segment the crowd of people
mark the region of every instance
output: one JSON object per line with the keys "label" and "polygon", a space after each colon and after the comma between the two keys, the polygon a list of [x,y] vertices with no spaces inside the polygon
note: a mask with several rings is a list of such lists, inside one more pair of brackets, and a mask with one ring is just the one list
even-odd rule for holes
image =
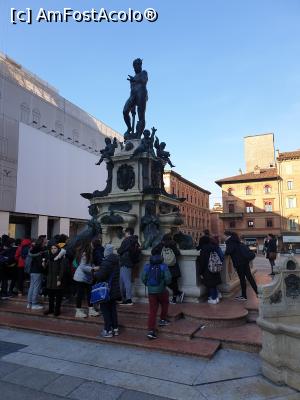
{"label": "crowd of people", "polygon": [[[133,229],[129,227],[125,229],[124,238],[119,248],[115,249],[110,243],[103,246],[99,238],[82,242],[74,248],[69,248],[67,235],[58,235],[49,241],[44,234],[34,241],[29,238],[15,240],[6,235],[2,236],[0,246],[0,267],[1,299],[4,300],[14,296],[27,296],[27,310],[43,310],[45,315],[60,316],[63,298],[67,301],[74,299],[76,304],[75,318],[97,317],[101,312],[104,322],[103,337],[111,337],[119,335],[117,303],[121,306],[132,306],[132,278],[137,265],[141,258],[141,249]],[[158,325],[162,327],[168,325],[168,310],[169,304],[183,303],[185,293],[180,289],[178,280],[182,276],[179,263],[180,251],[171,234],[165,234],[158,245],[152,248],[150,260],[143,267],[141,279],[148,291],[149,312],[148,321],[148,339],[157,339],[156,317],[160,305],[161,307]],[[222,283],[221,274],[225,255],[230,256],[240,280],[241,294],[235,298],[239,301],[247,301],[246,278],[257,295],[257,286],[250,268],[250,261],[256,256],[240,240],[236,233],[228,231],[224,232],[226,248],[225,253],[221,250],[218,238],[211,236],[207,229],[200,239],[197,248],[200,252],[197,261],[197,273],[208,292],[208,304],[217,305],[223,297],[217,287]],[[91,292],[94,284],[105,281],[109,287],[109,297],[98,305],[92,303]],[[266,247],[266,253],[273,271],[276,255],[276,239],[270,234]],[[49,299],[46,310],[39,301],[41,294]],[[26,280],[28,284],[27,293],[25,293]],[[86,303],[86,310],[82,305]]]}

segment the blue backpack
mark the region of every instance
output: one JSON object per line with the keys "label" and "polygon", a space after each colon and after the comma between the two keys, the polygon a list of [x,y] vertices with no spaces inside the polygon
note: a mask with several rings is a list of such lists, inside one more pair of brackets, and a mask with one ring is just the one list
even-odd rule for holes
{"label": "blue backpack", "polygon": [[161,282],[162,278],[162,269],[160,264],[148,264],[145,271],[147,275],[147,281],[146,286],[159,286]]}

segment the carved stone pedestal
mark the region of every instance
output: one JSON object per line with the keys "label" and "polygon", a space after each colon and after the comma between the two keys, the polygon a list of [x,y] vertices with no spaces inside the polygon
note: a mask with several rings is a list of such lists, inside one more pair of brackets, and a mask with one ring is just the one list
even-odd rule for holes
{"label": "carved stone pedestal", "polygon": [[145,248],[150,248],[157,244],[165,233],[176,232],[183,221],[179,213],[178,206],[182,200],[165,192],[163,181],[163,166],[152,150],[145,152],[135,152],[141,143],[141,139],[133,139],[125,143],[122,148],[118,147],[111,159],[106,161],[108,174],[107,185],[103,190],[97,190],[92,194],[85,194],[85,198],[89,198],[93,208],[94,216],[102,226],[102,239],[104,244],[111,243],[118,248],[123,238],[122,233],[124,228],[131,226]]}
{"label": "carved stone pedestal", "polygon": [[276,274],[273,280],[270,284],[259,287],[260,303],[259,317],[257,321],[258,325],[262,328],[263,336],[262,350],[260,354],[262,359],[262,371],[265,376],[271,380],[279,384],[286,384],[295,389],[300,390],[300,256],[295,257],[290,256],[281,256],[277,262]]}

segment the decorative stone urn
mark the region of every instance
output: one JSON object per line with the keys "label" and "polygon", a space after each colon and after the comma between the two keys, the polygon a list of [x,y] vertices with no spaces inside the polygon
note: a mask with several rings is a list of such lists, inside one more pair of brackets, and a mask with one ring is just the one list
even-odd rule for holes
{"label": "decorative stone urn", "polygon": [[260,304],[259,315],[257,322],[262,329],[263,335],[262,350],[260,354],[262,359],[262,371],[265,376],[276,383],[281,384],[286,384],[295,389],[300,390],[300,256],[287,255],[279,257],[274,280],[269,284],[259,287]]}

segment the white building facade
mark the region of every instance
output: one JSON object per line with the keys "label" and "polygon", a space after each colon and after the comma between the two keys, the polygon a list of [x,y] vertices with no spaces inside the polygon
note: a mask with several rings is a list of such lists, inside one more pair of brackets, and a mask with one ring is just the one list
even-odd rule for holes
{"label": "white building facade", "polygon": [[89,217],[88,212],[88,202],[79,195],[83,192],[92,192],[97,189],[101,190],[105,187],[107,174],[104,163],[99,167],[95,165],[99,158],[99,150],[103,148],[105,137],[115,137],[122,142],[123,137],[111,128],[59,95],[57,90],[0,52],[0,235],[5,233],[15,237],[30,236],[34,238],[41,234],[46,234],[50,237],[59,233],[73,235],[84,226]]}

